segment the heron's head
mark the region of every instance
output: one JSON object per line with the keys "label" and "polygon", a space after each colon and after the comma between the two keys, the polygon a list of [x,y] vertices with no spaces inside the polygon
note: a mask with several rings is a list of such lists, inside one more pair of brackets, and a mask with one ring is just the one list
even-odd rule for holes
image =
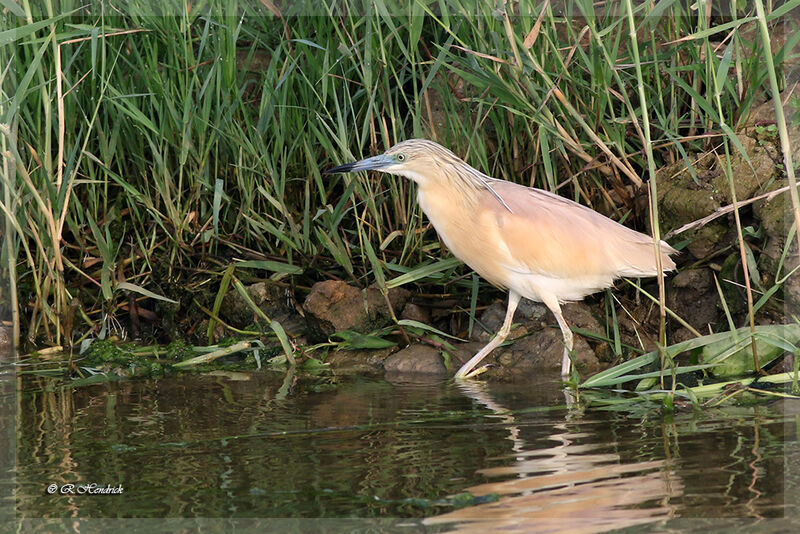
{"label": "heron's head", "polygon": [[432,141],[421,139],[411,139],[396,144],[383,154],[352,163],[345,164],[326,170],[324,174],[342,173],[373,170],[404,176],[422,185],[436,177],[438,171],[449,165],[467,165],[449,150]]}

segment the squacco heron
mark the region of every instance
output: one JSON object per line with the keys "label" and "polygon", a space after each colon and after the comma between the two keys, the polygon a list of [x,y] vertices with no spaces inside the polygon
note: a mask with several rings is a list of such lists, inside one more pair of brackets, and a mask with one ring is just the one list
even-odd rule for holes
{"label": "squacco heron", "polygon": [[[628,228],[582,205],[546,191],[492,178],[471,167],[449,150],[434,142],[422,139],[413,139],[398,143],[381,155],[327,169],[326,174],[374,170],[402,176],[418,183],[417,201],[445,244],[454,255],[495,286],[509,289],[509,298],[504,323],[495,337],[457,372],[456,379],[463,379],[479,374],[478,364],[507,338],[520,297],[544,303],[555,316],[565,341],[561,372],[565,379],[570,373],[573,335],[561,311],[560,303],[580,300],[590,294],[611,286],[618,277],[654,277],[658,271],[654,242],[651,237]],[[664,271],[674,270],[675,265],[669,256],[677,251],[661,240],[661,266]]]}

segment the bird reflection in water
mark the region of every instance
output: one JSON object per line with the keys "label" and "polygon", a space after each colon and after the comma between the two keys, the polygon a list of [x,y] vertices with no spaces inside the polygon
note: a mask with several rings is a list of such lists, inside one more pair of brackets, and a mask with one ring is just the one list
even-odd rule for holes
{"label": "bird reflection in water", "polygon": [[524,439],[525,425],[537,424],[522,413],[511,411],[493,398],[489,384],[470,381],[457,383],[457,387],[463,394],[491,411],[486,417],[501,420],[507,427],[512,447],[508,456],[513,461],[502,466],[485,468],[479,471],[489,482],[464,489],[476,497],[498,495],[499,500],[465,508],[424,520],[428,526],[455,522],[455,527],[448,532],[481,533],[488,530],[508,532],[588,533],[601,532],[669,519],[675,516],[675,506],[670,503],[683,494],[683,484],[665,460],[628,463],[616,453],[597,450],[613,448],[613,443],[579,444],[580,439],[588,434],[571,430],[582,422],[582,416],[574,406],[568,409],[564,423],[554,426],[559,431],[546,436],[555,445],[544,448],[535,448]]}

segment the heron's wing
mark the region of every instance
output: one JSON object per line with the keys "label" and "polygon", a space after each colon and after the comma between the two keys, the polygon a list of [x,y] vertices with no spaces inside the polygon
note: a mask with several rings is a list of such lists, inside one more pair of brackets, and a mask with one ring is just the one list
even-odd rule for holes
{"label": "heron's wing", "polygon": [[[511,210],[510,212],[487,191],[481,199],[481,208],[493,210],[498,231],[513,262],[508,268],[540,274],[555,274],[564,278],[601,275],[622,276],[649,276],[657,273],[652,237],[628,228],[584,206],[549,192],[500,180],[492,180],[491,186],[504,200]],[[674,264],[668,255],[676,251],[662,242],[662,265],[665,270],[673,270]]]}

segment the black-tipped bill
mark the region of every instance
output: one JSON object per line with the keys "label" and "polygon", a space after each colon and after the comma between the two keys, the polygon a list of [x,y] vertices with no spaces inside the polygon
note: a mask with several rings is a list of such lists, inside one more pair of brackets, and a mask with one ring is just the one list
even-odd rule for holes
{"label": "black-tipped bill", "polygon": [[377,170],[386,167],[395,163],[393,156],[384,155],[380,155],[356,162],[344,164],[324,171],[323,174],[345,173],[372,170]]}

